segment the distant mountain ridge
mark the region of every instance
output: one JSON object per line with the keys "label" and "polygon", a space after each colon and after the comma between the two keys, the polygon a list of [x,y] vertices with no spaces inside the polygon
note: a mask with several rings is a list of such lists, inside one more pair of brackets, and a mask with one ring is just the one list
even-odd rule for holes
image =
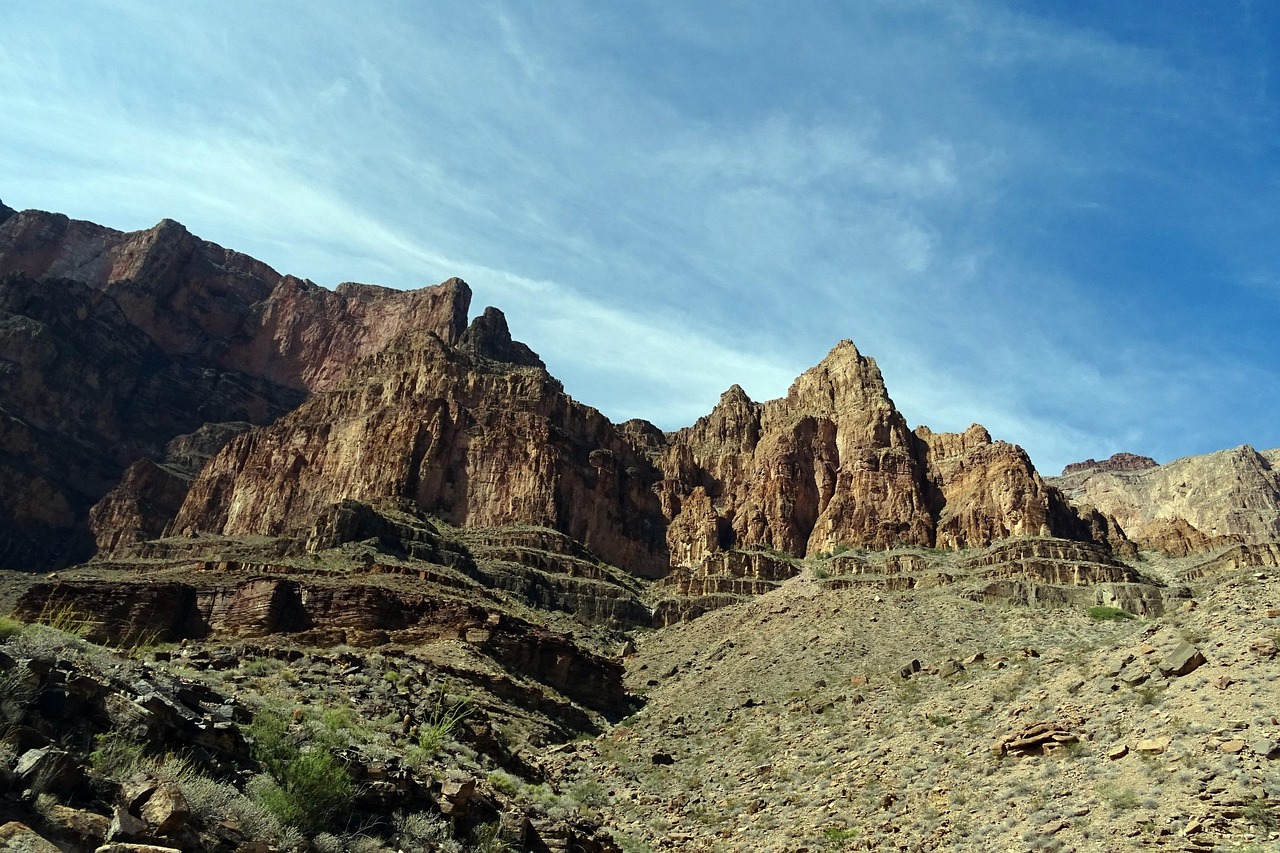
{"label": "distant mountain ridge", "polygon": [[1260,451],[1244,446],[1176,460],[1165,464],[1111,464],[1115,457],[1102,463],[1088,462],[1068,466],[1061,477],[1050,479],[1073,501],[1089,504],[1117,520],[1132,540],[1141,547],[1177,556],[1231,542],[1252,543],[1280,541],[1280,449]]}
{"label": "distant mountain ridge", "polygon": [[[1015,534],[1091,539],[1093,530],[1041,479],[1021,449],[991,440],[981,428],[957,437],[910,431],[888,396],[875,363],[846,341],[797,381],[785,399],[757,405],[734,387],[707,418],[668,439],[643,421],[619,427],[567,399],[529,348],[511,340],[501,313],[491,308],[467,329],[470,288],[458,279],[412,292],[346,283],[332,292],[200,239],[169,219],[146,231],[126,233],[40,211],[8,212],[0,224],[0,253],[11,349],[31,349],[36,335],[60,350],[47,364],[14,358],[2,399],[11,418],[57,441],[74,435],[84,457],[100,456],[93,480],[55,475],[53,463],[9,465],[10,495],[33,492],[36,483],[60,495],[66,510],[26,540],[60,529],[82,531],[86,510],[129,463],[120,450],[160,461],[165,443],[208,422],[244,421],[264,425],[300,404],[300,395],[327,394],[271,430],[277,435],[308,417],[309,451],[276,468],[265,434],[244,434],[214,463],[176,519],[180,530],[277,530],[306,522],[295,513],[298,497],[315,483],[308,507],[358,495],[408,497],[463,524],[538,523],[562,529],[634,572],[662,575],[671,551],[691,556],[736,547],[769,547],[797,555],[843,546],[979,546]],[[193,381],[175,377],[151,406],[206,413],[154,426],[120,417],[94,427],[33,416],[44,402],[69,394],[87,411],[113,390],[86,361],[66,376],[50,372],[91,328],[101,337],[137,338],[137,347],[106,366],[115,371],[166,361],[256,391],[257,407],[224,403],[206,389],[198,392],[203,406],[176,405]],[[368,429],[394,408],[408,431],[396,462],[345,455],[327,438],[352,418]],[[35,509],[11,504],[9,562],[31,552],[16,544]],[[525,422],[490,427],[477,442],[478,411],[502,412],[515,407]],[[569,443],[547,458],[528,426],[544,422]],[[345,447],[395,447],[397,438],[352,432]],[[359,489],[333,467],[355,463],[371,484]],[[269,467],[297,480],[246,485]],[[644,546],[616,547],[610,542],[637,526]],[[466,496],[446,488],[428,497],[429,483],[467,481]],[[263,488],[290,495],[276,520]],[[420,401],[392,395],[390,381],[409,382]],[[51,567],[83,550],[47,555],[30,567]],[[40,314],[28,306],[37,291],[58,302]],[[438,408],[449,425],[423,432]],[[501,461],[503,476],[480,477]],[[219,476],[230,497],[209,483]],[[111,513],[99,513],[97,525],[110,524]],[[704,545],[685,546],[686,533]],[[154,519],[137,530],[162,528]]]}
{"label": "distant mountain ridge", "polygon": [[[642,420],[618,425],[567,396],[530,347],[513,340],[501,312],[492,307],[468,324],[471,290],[459,278],[410,292],[354,283],[328,290],[198,238],[170,220],[131,234],[49,213],[4,209],[0,217],[0,292],[4,314],[0,399],[6,418],[0,470],[6,528],[0,539],[0,565],[43,570],[90,556],[95,541],[104,554],[162,535],[302,536],[341,501],[401,500],[466,529],[530,523],[560,531],[633,575],[658,579],[676,567],[693,569],[732,551],[768,549],[799,558],[849,548],[981,548],[1011,537],[1050,537],[1093,543],[1121,555],[1134,550],[1127,534],[1172,514],[1146,505],[1174,500],[1159,489],[1115,500],[1098,482],[1150,483],[1155,461],[1127,454],[1070,467],[1062,479],[1043,479],[1025,452],[975,425],[961,435],[910,429],[889,396],[876,363],[844,340],[777,400],[759,404],[734,385],[707,417],[668,435]],[[1224,497],[1245,503],[1219,524],[1184,501],[1177,516],[1208,537],[1276,537],[1274,475],[1255,453],[1253,481]],[[188,449],[181,464],[165,454],[172,441]]]}

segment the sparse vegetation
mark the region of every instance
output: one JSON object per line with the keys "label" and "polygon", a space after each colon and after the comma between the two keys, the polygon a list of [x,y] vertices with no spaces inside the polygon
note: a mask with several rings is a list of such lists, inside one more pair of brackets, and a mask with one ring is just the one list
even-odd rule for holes
{"label": "sparse vegetation", "polygon": [[1105,606],[1100,605],[1088,607],[1087,611],[1089,618],[1099,621],[1115,621],[1135,619],[1135,615],[1122,609],[1111,606]]}
{"label": "sparse vegetation", "polygon": [[417,740],[417,747],[428,757],[437,753],[451,736],[459,724],[472,713],[472,707],[466,699],[451,700],[440,692],[430,717],[421,724]]}
{"label": "sparse vegetation", "polygon": [[20,634],[25,627],[25,623],[10,616],[0,616],[0,642],[4,642]]}
{"label": "sparse vegetation", "polygon": [[252,782],[251,791],[267,810],[283,821],[310,835],[338,827],[349,808],[356,789],[350,775],[325,744],[315,743],[300,747],[290,736],[288,725],[284,718],[271,712],[261,712],[247,730],[253,742],[253,755],[267,773]]}

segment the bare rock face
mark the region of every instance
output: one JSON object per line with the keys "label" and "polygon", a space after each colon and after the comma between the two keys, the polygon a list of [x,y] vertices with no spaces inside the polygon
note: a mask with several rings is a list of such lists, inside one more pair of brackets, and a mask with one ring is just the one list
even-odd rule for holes
{"label": "bare rock face", "polygon": [[1093,539],[1092,529],[1035,470],[1025,452],[1013,445],[992,441],[986,430],[976,424],[963,434],[934,434],[925,426],[912,433],[890,400],[875,362],[846,341],[795,382],[785,398],[758,405],[735,385],[705,419],[668,437],[658,463],[664,474],[661,490],[664,511],[672,520],[668,538],[675,565],[694,567],[713,548],[774,548],[798,556],[832,551],[843,546],[886,547],[916,545],[956,548],[984,546],[999,539],[1023,535]]}
{"label": "bare rock face", "polygon": [[166,444],[163,462],[141,457],[127,468],[118,484],[89,510],[89,526],[95,537],[98,557],[110,557],[121,548],[162,536],[181,507],[193,479],[206,462],[233,437],[250,429],[252,425],[245,421],[223,424],[204,424],[195,432],[177,437]]}
{"label": "bare rock face", "polygon": [[570,535],[611,563],[654,577],[665,571],[667,559],[662,518],[650,486],[657,474],[602,414],[572,401],[543,369],[478,358],[429,334],[404,335],[387,349],[356,364],[342,387],[316,396],[276,424],[238,436],[202,470],[172,527],[182,534],[201,531],[227,535],[280,536],[301,530],[338,500],[371,501],[386,497],[404,498],[458,526],[486,528],[519,522],[546,526]]}
{"label": "bare rock face", "polygon": [[[148,231],[125,233],[50,213],[4,209],[0,213],[0,510],[11,522],[0,528],[0,567],[45,570],[88,557],[95,539],[113,544],[156,532],[180,487],[162,461],[164,442],[213,422],[268,423],[298,405],[308,392],[338,385],[350,365],[382,349],[408,329],[436,335],[448,344],[458,343],[464,331],[471,291],[460,279],[414,292],[348,283],[333,291],[276,272],[260,262],[194,237],[180,224],[166,220]],[[99,513],[99,526],[116,524],[103,520],[117,515],[121,532],[88,535],[87,512],[127,471],[124,500]],[[144,506],[154,499],[162,509],[153,513]],[[154,464],[129,467],[143,457]]]}
{"label": "bare rock face", "polygon": [[86,522],[89,507],[119,479],[122,471],[140,457],[159,458],[167,441],[211,421],[268,421],[298,404],[302,395],[264,380],[166,354],[144,332],[130,324],[114,301],[73,280],[34,280],[13,272],[0,277],[0,514],[10,521],[0,529],[0,568],[47,569],[88,557],[93,549]]}
{"label": "bare rock face", "polygon": [[[679,526],[686,501],[699,486],[710,496],[733,545],[740,547],[770,547],[798,555],[847,542],[885,547],[896,544],[931,544],[932,530],[924,474],[914,452],[913,436],[889,398],[874,360],[863,357],[851,342],[843,341],[821,363],[798,378],[784,398],[763,404],[753,403],[737,385],[727,391],[711,414],[672,436],[658,463],[664,472],[664,504]],[[705,517],[705,503],[694,497],[690,511]]]}
{"label": "bare rock face", "polygon": [[410,291],[347,282],[332,291],[290,276],[283,276],[263,263],[195,237],[180,224],[167,219],[147,231],[126,233],[40,211],[23,211],[0,222],[0,273],[20,272],[33,279],[61,278],[77,281],[111,297],[130,324],[146,333],[165,353],[195,357],[214,366],[234,370],[298,390],[324,390],[340,382],[348,365],[380,349],[409,328],[434,332],[449,344],[457,343],[465,327],[471,291],[459,278],[436,287]]}
{"label": "bare rock face", "polygon": [[918,427],[915,432],[926,449],[925,456],[941,497],[935,537],[936,547],[959,549],[974,546],[982,547],[998,540],[1016,536],[1080,535],[1078,520],[1052,488],[1045,483],[1022,448],[1005,442],[993,442],[986,429],[975,424],[962,434],[934,434],[926,427]]}
{"label": "bare rock face", "polygon": [[1082,462],[1068,464],[1062,472],[1062,476],[1085,471],[1135,471],[1155,467],[1159,464],[1152,458],[1124,452],[1119,452],[1100,462],[1091,458]]}
{"label": "bare rock face", "polygon": [[1259,543],[1280,540],[1280,475],[1275,466],[1278,451],[1258,452],[1247,445],[1201,456],[1187,457],[1160,466],[1129,470],[1080,469],[1055,480],[1072,501],[1090,504],[1116,519],[1139,546],[1176,555],[1209,549],[1233,542]]}

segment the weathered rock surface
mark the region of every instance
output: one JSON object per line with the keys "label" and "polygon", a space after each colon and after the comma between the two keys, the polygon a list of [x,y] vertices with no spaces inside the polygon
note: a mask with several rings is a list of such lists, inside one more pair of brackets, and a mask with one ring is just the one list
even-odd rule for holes
{"label": "weathered rock surface", "polygon": [[1061,473],[1064,477],[1070,474],[1083,471],[1133,471],[1155,467],[1159,464],[1152,458],[1124,452],[1119,452],[1104,460],[1100,461],[1091,458],[1082,462],[1068,464]]}
{"label": "weathered rock surface", "polygon": [[[526,523],[553,528],[577,539],[605,560],[642,575],[659,576],[667,566],[665,526],[651,487],[657,473],[601,413],[572,401],[543,369],[480,358],[448,346],[434,335],[407,335],[385,350],[356,364],[343,387],[318,395],[272,426],[238,436],[203,469],[174,523],[174,531],[278,537],[314,523],[321,512],[341,499],[368,501],[388,497],[403,498],[457,526],[480,528]],[[509,338],[500,314],[488,314],[487,339]]]}
{"label": "weathered rock surface", "polygon": [[50,568],[91,554],[86,518],[89,507],[119,479],[122,471],[138,457],[159,457],[167,440],[213,421],[268,421],[300,402],[300,393],[242,373],[219,369],[162,351],[143,331],[131,325],[113,300],[75,281],[35,280],[19,274],[0,275],[0,511],[9,522],[0,527],[0,566],[23,569]]}
{"label": "weathered rock surface", "polygon": [[993,442],[985,428],[975,424],[962,434],[934,434],[926,427],[918,427],[915,433],[924,446],[929,471],[939,493],[935,535],[936,548],[983,547],[1001,539],[1017,536],[1056,536],[1089,539],[1089,534],[1058,491],[1048,486],[1036,471],[1025,451],[1007,442]]}
{"label": "weathered rock surface", "polygon": [[1053,480],[1071,500],[1090,505],[1115,518],[1134,542],[1145,548],[1176,556],[1214,548],[1233,541],[1256,543],[1280,540],[1280,472],[1276,471],[1280,450],[1259,452],[1247,446],[1181,459],[1156,467],[1120,468],[1069,466],[1062,477]]}
{"label": "weathered rock surface", "polygon": [[259,637],[288,633],[321,644],[420,643],[444,638],[462,640],[506,668],[542,682],[585,707],[609,716],[628,712],[631,699],[621,687],[621,666],[579,648],[569,637],[498,611],[425,592],[408,592],[381,585],[353,583],[336,584],[264,577],[232,578],[199,586],[186,583],[71,582],[41,583],[31,586],[13,609],[18,618],[33,620],[50,611],[79,614],[88,638],[128,643],[142,638],[172,640],[211,637]]}
{"label": "weathered rock surface", "polygon": [[842,546],[891,547],[901,545],[973,547],[1014,535],[1046,535],[1091,539],[1091,531],[1055,490],[1044,483],[1021,448],[993,440],[977,425],[962,435],[936,434],[923,427],[912,433],[890,399],[875,361],[862,355],[846,340],[793,384],[786,397],[763,404],[753,403],[737,385],[725,393],[713,411],[693,426],[668,436],[659,454],[663,507],[672,522],[668,535],[675,565],[695,565],[709,552],[730,547],[769,547],[800,556],[832,551]]}
{"label": "weathered rock surface", "polygon": [[[265,424],[298,405],[308,391],[336,386],[351,363],[380,350],[408,328],[431,333],[456,344],[464,331],[470,291],[459,279],[414,292],[347,283],[332,291],[277,273],[260,262],[199,239],[168,219],[148,231],[125,233],[39,211],[7,212],[0,220],[0,491],[0,511],[13,521],[0,529],[0,566],[43,570],[88,557],[93,547],[85,526],[87,512],[138,458],[160,459],[164,442],[212,422],[246,421]],[[156,527],[132,497],[133,509],[121,508],[124,539]],[[159,490],[160,502],[172,497],[174,483],[159,487],[157,472],[134,471],[133,478]]]}
{"label": "weathered rock surface", "polygon": [[331,291],[307,281],[281,275],[263,263],[195,237],[181,225],[168,219],[145,231],[126,233],[40,211],[23,211],[0,222],[0,273],[19,272],[30,278],[75,280],[112,298],[132,326],[143,331],[166,353],[194,356],[212,366],[235,370],[298,390],[324,390],[340,382],[349,364],[381,349],[407,329],[433,332],[450,344],[458,343],[465,326],[471,291],[457,278],[439,286],[410,292],[348,282]]}
{"label": "weathered rock surface", "polygon": [[120,483],[90,509],[89,526],[95,536],[98,557],[109,557],[122,547],[162,536],[185,500],[191,482],[205,463],[233,437],[252,428],[248,422],[206,423],[193,433],[177,437],[166,444],[163,460],[158,462],[145,457],[136,461],[124,471]]}

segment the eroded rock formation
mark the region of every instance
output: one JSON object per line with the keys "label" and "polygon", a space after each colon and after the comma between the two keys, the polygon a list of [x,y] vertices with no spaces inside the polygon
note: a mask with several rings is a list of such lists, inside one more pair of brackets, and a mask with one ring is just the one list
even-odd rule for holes
{"label": "eroded rock formation", "polygon": [[1045,535],[1090,539],[1093,533],[1056,490],[1044,483],[1021,448],[992,440],[986,430],[976,425],[963,434],[935,434],[923,426],[913,433],[892,403],[874,360],[861,355],[853,344],[844,340],[818,365],[798,378],[784,398],[758,405],[736,385],[725,393],[714,410],[691,427],[670,435],[659,453],[663,507],[672,521],[668,537],[675,565],[694,566],[707,554],[726,547],[769,547],[800,556],[831,551],[842,546],[888,547],[918,545],[954,548],[979,547],[1008,536]]}
{"label": "eroded rock formation", "polygon": [[[448,343],[458,343],[465,326],[471,291],[459,280],[413,292],[348,283],[333,291],[276,272],[263,263],[196,238],[178,223],[166,220],[148,231],[125,233],[51,213],[2,209],[0,217],[0,445],[0,509],[8,523],[0,527],[0,568],[47,569],[90,556],[93,544],[87,528],[88,511],[139,457],[161,462],[166,441],[212,422],[246,421],[263,425],[296,407],[309,392],[337,385],[352,362],[380,350],[408,328],[435,334]],[[161,504],[172,501],[176,486],[158,471],[131,469],[127,479],[158,493]],[[123,523],[135,531],[153,532],[155,525],[132,516]]]}
{"label": "eroded rock formation", "polygon": [[649,576],[661,575],[667,564],[664,524],[650,485],[656,477],[651,466],[598,411],[573,402],[540,366],[498,362],[491,357],[514,347],[499,312],[487,312],[485,331],[470,338],[485,341],[486,358],[450,346],[433,334],[406,334],[383,351],[358,362],[343,386],[316,396],[274,425],[238,436],[202,470],[172,526],[176,532],[268,536],[288,535],[310,524],[329,506],[342,499],[368,501],[388,497],[404,498],[453,524],[473,528],[498,527],[518,522],[550,527],[575,538],[609,562]]}
{"label": "eroded rock formation", "polygon": [[1280,449],[1260,452],[1246,446],[1176,460],[1165,465],[1129,468],[1067,466],[1069,471],[1055,481],[1072,500],[1095,507],[1113,517],[1139,546],[1177,556],[1213,549],[1234,542],[1262,543],[1280,540]]}

